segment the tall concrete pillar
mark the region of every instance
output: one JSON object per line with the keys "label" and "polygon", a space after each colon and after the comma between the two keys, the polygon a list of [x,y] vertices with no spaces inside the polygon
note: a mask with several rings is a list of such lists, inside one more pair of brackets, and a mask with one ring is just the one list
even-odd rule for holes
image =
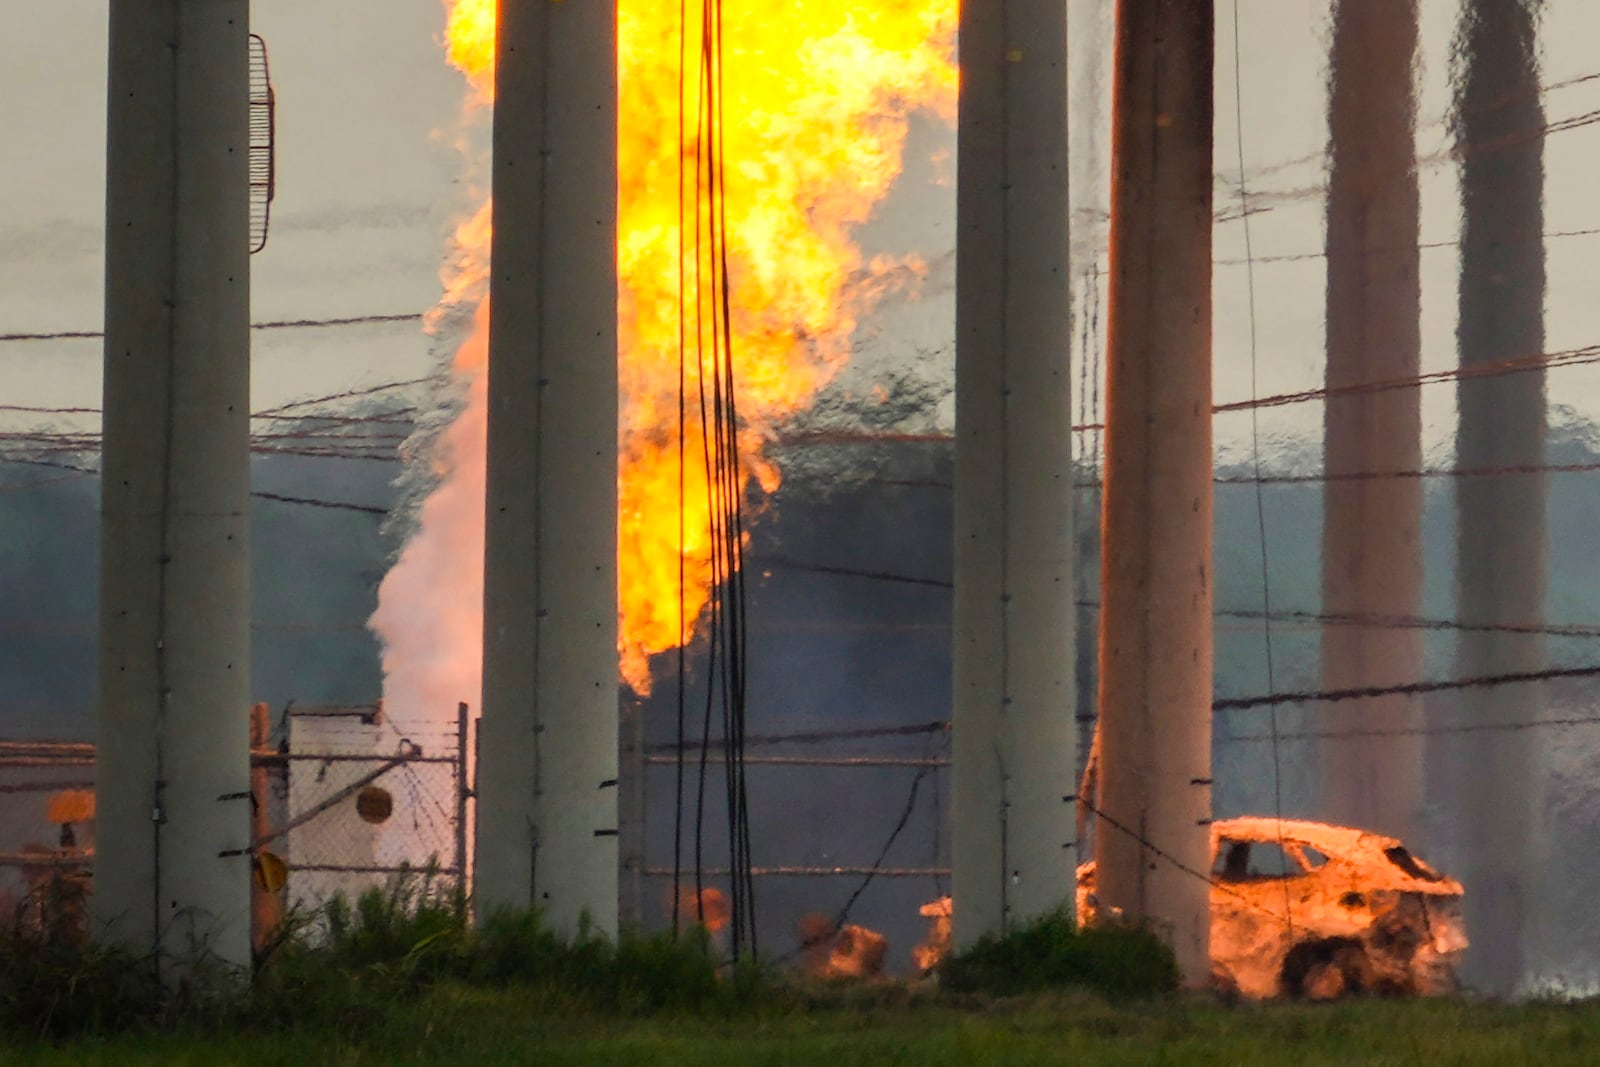
{"label": "tall concrete pillar", "polygon": [[1187,985],[1202,986],[1209,976],[1209,850],[1212,672],[1212,479],[1211,309],[1214,16],[1212,0],[1119,0],[1114,81],[1105,481],[1103,506],[1100,689],[1100,815],[1095,831],[1098,895],[1102,905],[1166,931]]}
{"label": "tall concrete pillar", "polygon": [[[1544,351],[1543,142],[1544,117],[1537,64],[1538,0],[1471,0],[1463,7],[1454,124],[1461,159],[1462,233],[1457,342],[1463,369]],[[1509,994],[1523,977],[1529,893],[1538,867],[1538,786],[1530,731],[1508,730],[1442,737],[1439,750],[1452,777],[1463,835],[1458,845],[1471,946],[1463,977],[1477,988]],[[1469,626],[1539,626],[1544,619],[1546,576],[1546,489],[1542,473],[1457,478],[1457,617]],[[1458,384],[1457,464],[1464,469],[1540,466],[1546,462],[1545,374],[1540,371],[1464,379]],[[1458,671],[1464,676],[1539,671],[1547,666],[1543,638],[1537,634],[1466,630],[1458,636]],[[1539,715],[1543,689],[1537,685],[1465,690],[1449,725],[1518,723]]]}
{"label": "tall concrete pillar", "polygon": [[957,378],[955,495],[952,854],[955,943],[961,947],[1072,902],[1075,860],[1073,793],[1076,759],[1070,374],[1071,324],[1068,227],[1066,5],[1060,0],[996,0],[962,5],[959,44],[962,76],[958,143]]}
{"label": "tall concrete pillar", "polygon": [[184,963],[199,955],[244,967],[250,960],[249,567],[248,0],[113,0],[110,9],[97,807],[99,821],[92,911],[97,927],[113,941]]}
{"label": "tall concrete pillar", "polygon": [[[1386,472],[1415,472],[1422,464],[1420,391],[1416,388],[1339,395],[1342,388],[1417,376],[1420,369],[1419,193],[1415,165],[1413,61],[1417,42],[1416,0],[1339,0],[1334,10],[1329,113],[1330,132],[1327,231],[1325,462],[1322,606],[1328,616],[1417,616],[1421,614],[1423,484],[1416,477],[1382,478]],[[1423,737],[1415,735],[1343,738],[1324,742],[1322,805],[1324,818],[1416,841],[1423,804]],[[1325,624],[1322,637],[1322,679],[1326,689],[1392,686],[1422,677],[1424,632],[1371,621],[1333,619]],[[1421,725],[1421,700],[1394,694],[1339,706],[1333,728],[1355,733],[1414,729]]]}
{"label": "tall concrete pillar", "polygon": [[493,176],[483,703],[479,752],[475,895],[480,917],[501,908],[540,907],[554,928],[572,933],[585,913],[601,931],[615,931],[618,917],[617,780],[618,746],[617,571],[616,0],[504,0],[499,4]]}

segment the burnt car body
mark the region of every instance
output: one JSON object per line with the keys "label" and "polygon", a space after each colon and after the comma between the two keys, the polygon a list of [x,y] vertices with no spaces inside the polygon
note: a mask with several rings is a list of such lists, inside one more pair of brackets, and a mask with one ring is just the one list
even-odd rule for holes
{"label": "burnt car body", "polygon": [[[1314,822],[1263,817],[1244,817],[1214,822],[1211,841],[1211,954],[1214,982],[1221,991],[1251,998],[1298,996],[1323,999],[1359,992],[1399,995],[1435,995],[1456,990],[1455,964],[1467,945],[1461,907],[1463,886],[1431,868],[1396,839],[1357,829]],[[1095,863],[1091,861],[1077,868],[1077,899],[1079,919],[1087,924],[1102,918],[1095,894]]]}

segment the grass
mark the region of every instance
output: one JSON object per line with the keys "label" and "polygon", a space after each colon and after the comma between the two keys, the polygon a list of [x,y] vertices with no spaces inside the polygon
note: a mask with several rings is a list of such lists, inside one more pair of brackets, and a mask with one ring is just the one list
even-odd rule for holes
{"label": "grass", "polygon": [[231,1033],[151,1033],[47,1045],[13,1046],[0,1061],[66,1067],[87,1064],[239,1064],[286,1065],[448,1064],[458,1067],[509,1064],[719,1064],[929,1065],[1094,1063],[1099,1067],[1126,1065],[1406,1065],[1591,1065],[1600,1057],[1600,1009],[1592,1005],[1488,1005],[1457,1002],[1362,1001],[1331,1006],[1277,1005],[1236,1008],[1177,998],[1118,1006],[1089,994],[1050,994],[1005,1000],[956,1002],[940,997],[861,1003],[850,999],[723,1018],[679,1013],[634,1016],[586,1010],[523,988],[486,989],[447,982],[386,1013],[381,1025],[354,1035],[324,1025]]}
{"label": "grass", "polygon": [[1458,1065],[1538,1063],[1541,1067],[1600,1063],[1600,1004],[1357,1001],[1328,1006],[1282,1004],[1227,1007],[1209,998],[1177,996],[1170,956],[1137,930],[1079,931],[1058,915],[949,961],[940,988],[924,983],[818,984],[757,971],[721,972],[705,938],[556,938],[531,915],[502,915],[475,931],[465,921],[464,903],[424,877],[295,919],[263,962],[249,994],[204,1003],[154,995],[144,962],[46,933],[0,940],[0,1035],[0,1064],[280,1064],[295,1067],[380,1064],[826,1064],[1129,1064]]}
{"label": "grass", "polygon": [[1149,998],[1177,992],[1181,978],[1175,956],[1162,940],[1148,930],[1124,925],[1102,925],[1079,929],[1071,913],[1061,909],[1000,937],[986,936],[965,952],[946,959],[940,967],[942,987],[954,993],[979,992],[1005,996],[1063,988],[1080,988],[1098,991],[1114,999]]}

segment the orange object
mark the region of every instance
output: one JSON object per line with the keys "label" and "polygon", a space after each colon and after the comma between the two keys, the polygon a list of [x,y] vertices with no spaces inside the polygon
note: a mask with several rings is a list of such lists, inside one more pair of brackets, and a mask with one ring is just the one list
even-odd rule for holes
{"label": "orange object", "polygon": [[47,817],[52,824],[60,825],[89,822],[95,818],[95,796],[92,790],[74,789],[58,792],[50,795],[47,804]]}

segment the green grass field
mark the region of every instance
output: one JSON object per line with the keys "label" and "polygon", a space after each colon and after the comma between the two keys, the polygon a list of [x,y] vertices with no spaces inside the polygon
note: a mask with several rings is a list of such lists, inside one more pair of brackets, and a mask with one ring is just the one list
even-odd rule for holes
{"label": "green grass field", "polygon": [[823,1065],[1092,1064],[1096,1067],[1127,1065],[1460,1065],[1592,1065],[1600,1063],[1600,1005],[1504,1005],[1458,1001],[1361,1001],[1330,1005],[1263,1005],[1227,1007],[1206,1000],[1173,998],[1119,1007],[1085,994],[1055,994],[989,1002],[930,996],[846,994],[816,998],[811,1005],[728,1015],[684,1015],[629,1018],[562,1005],[535,991],[474,989],[446,983],[395,1007],[354,1034],[320,1024],[227,1035],[166,1033],[7,1048],[2,1062],[37,1064],[285,1065],[447,1064],[457,1067],[522,1064],[816,1064]]}

